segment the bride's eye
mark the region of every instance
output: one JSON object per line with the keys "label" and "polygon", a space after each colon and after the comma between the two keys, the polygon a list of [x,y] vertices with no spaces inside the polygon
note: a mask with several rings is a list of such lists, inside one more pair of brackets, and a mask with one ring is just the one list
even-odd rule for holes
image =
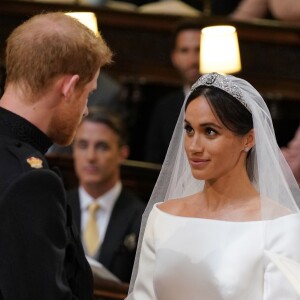
{"label": "bride's eye", "polygon": [[215,136],[218,132],[212,128],[211,127],[207,127],[206,129],[205,127],[205,133],[209,136]]}
{"label": "bride's eye", "polygon": [[194,131],[192,127],[188,124],[185,124],[184,127],[185,132],[186,130],[187,135],[191,135]]}

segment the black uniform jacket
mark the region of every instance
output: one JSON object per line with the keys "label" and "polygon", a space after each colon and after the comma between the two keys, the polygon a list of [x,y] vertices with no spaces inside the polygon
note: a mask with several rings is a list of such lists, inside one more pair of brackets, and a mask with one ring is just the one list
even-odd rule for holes
{"label": "black uniform jacket", "polygon": [[[145,206],[138,198],[128,191],[123,188],[114,206],[104,239],[102,243],[98,259],[104,266],[124,282],[129,282],[134,262],[137,243],[140,227],[141,219]],[[67,195],[68,203],[71,205],[74,218],[79,230],[81,227],[81,218],[80,203],[78,189],[75,189],[68,192]]]}
{"label": "black uniform jacket", "polygon": [[80,239],[76,230],[76,226],[72,226],[71,208],[66,204],[66,199],[62,181],[59,176],[48,168],[48,164],[43,155],[51,145],[51,141],[40,130],[24,119],[0,107],[0,299],[11,300],[23,299],[28,300],[92,299],[92,277],[90,268],[85,258]]}

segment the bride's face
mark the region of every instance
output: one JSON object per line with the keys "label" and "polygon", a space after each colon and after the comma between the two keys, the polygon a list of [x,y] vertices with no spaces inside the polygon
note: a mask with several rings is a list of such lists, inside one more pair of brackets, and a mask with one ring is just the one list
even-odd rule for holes
{"label": "bride's face", "polygon": [[224,126],[214,113],[209,104],[204,96],[200,96],[190,102],[186,110],[184,129],[185,127],[185,150],[189,161],[193,176],[197,179],[206,180],[214,180],[226,176],[239,175],[242,170],[245,166],[246,153],[244,152],[245,146],[245,137],[238,136]]}

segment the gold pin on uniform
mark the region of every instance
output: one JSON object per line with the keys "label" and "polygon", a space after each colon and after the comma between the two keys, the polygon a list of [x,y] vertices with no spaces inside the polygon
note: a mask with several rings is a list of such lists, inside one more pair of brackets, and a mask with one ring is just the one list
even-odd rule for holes
{"label": "gold pin on uniform", "polygon": [[31,157],[27,159],[27,162],[31,167],[32,168],[38,169],[43,167],[43,161],[40,159],[35,157]]}

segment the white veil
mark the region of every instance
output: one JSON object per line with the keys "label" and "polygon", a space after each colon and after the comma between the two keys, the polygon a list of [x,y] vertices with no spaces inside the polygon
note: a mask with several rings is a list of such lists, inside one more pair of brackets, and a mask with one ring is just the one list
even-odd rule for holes
{"label": "white veil", "polygon": [[[270,113],[266,104],[261,96],[254,87],[244,80],[230,75],[226,76],[215,73],[212,73],[201,76],[193,86],[191,92],[200,86],[211,86],[219,88],[231,95],[245,106],[252,114],[256,144],[252,149],[247,159],[247,170],[253,184],[260,193],[261,197],[261,215],[263,220],[268,220],[278,217],[278,209],[283,210],[283,214],[294,213],[300,211],[296,203],[300,203],[300,194],[299,187],[277,144]],[[152,208],[155,203],[190,195],[202,190],[204,185],[203,181],[196,180],[192,175],[184,149],[183,136],[183,124],[185,103],[189,96],[188,95],[184,103],[176,126],[159,176],[143,216],[136,259],[130,286],[131,291],[136,278],[138,268],[141,245],[148,216]],[[267,243],[268,230],[272,230],[272,228],[265,228],[266,243],[266,251],[268,248]],[[269,206],[271,198],[273,205]]]}

